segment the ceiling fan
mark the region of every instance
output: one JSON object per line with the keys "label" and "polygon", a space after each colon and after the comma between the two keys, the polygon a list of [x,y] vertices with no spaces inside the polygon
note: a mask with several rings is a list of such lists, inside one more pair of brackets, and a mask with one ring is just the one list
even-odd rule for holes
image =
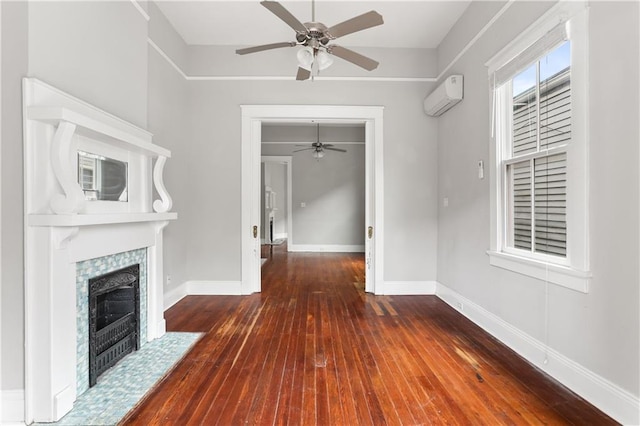
{"label": "ceiling fan", "polygon": [[319,131],[320,124],[318,122],[317,127],[317,141],[311,144],[310,146],[306,145],[295,145],[298,146],[306,146],[302,149],[294,150],[293,153],[298,152],[312,150],[312,154],[314,158],[318,159],[323,158],[325,154],[325,150],[336,151],[345,153],[347,152],[345,149],[335,148],[333,144],[327,144],[320,142]]}
{"label": "ceiling fan", "polygon": [[305,47],[297,52],[297,56],[299,64],[296,80],[306,80],[310,78],[314,67],[318,70],[323,70],[333,63],[332,54],[369,71],[376,69],[379,63],[372,59],[344,47],[329,43],[340,37],[369,28],[383,24],[383,19],[381,15],[373,10],[330,27],[315,20],[315,0],[312,0],[312,22],[302,23],[277,1],[264,1],[260,3],[296,31],[295,37],[296,41],[267,44],[235,50],[237,54],[243,55],[268,50],[287,47],[301,46]]}

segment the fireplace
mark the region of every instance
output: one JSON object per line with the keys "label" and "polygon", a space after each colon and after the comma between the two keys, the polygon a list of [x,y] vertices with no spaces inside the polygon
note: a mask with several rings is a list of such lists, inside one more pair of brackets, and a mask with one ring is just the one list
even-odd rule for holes
{"label": "fireplace", "polygon": [[[93,382],[103,369],[116,362],[119,356],[165,334],[163,291],[163,229],[178,215],[171,211],[172,202],[163,182],[163,168],[172,152],[155,144],[150,133],[38,80],[29,78],[23,80],[24,133],[25,239],[25,423],[58,421],[71,410],[77,397],[88,389],[90,370]],[[126,201],[87,200],[78,181],[78,151],[126,162],[129,193]],[[126,281],[128,289],[106,296],[110,291],[99,289],[94,301],[90,302],[89,283],[94,277],[112,273],[139,263],[139,279]],[[95,311],[95,328],[90,332],[89,322],[91,310]],[[90,368],[90,351],[97,357]]]}
{"label": "fireplace", "polygon": [[138,349],[140,345],[140,334],[139,330],[140,318],[139,308],[140,304],[139,271],[140,267],[136,264],[89,280],[89,386],[95,385],[99,376],[110,368],[126,355]]}

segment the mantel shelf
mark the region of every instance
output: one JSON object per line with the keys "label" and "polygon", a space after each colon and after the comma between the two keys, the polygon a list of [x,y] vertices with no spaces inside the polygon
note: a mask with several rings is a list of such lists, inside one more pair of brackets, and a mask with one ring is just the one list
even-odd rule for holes
{"label": "mantel shelf", "polygon": [[[120,123],[115,117],[110,117],[112,123],[95,119],[78,111],[69,108],[56,106],[55,107],[43,106],[30,106],[28,109],[28,118],[34,120],[56,125],[62,121],[71,123],[77,126],[77,133],[83,134],[92,137],[99,136],[103,141],[106,136],[112,144],[119,145],[130,151],[134,151],[154,157],[159,156],[171,158],[171,151],[147,141],[146,138],[151,138],[151,134],[128,123],[124,122]],[[140,135],[133,134],[133,132],[137,133]]]}
{"label": "mantel shelf", "polygon": [[167,212],[165,213],[146,213],[90,214],[72,214],[68,215],[48,214],[41,215],[35,214],[28,215],[28,225],[40,227],[73,227],[102,225],[132,223],[147,222],[153,222],[177,220],[177,212]]}

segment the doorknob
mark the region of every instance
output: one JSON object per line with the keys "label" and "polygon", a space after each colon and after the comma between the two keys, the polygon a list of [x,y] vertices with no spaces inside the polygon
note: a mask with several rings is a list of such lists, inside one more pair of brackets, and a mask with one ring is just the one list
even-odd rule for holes
{"label": "doorknob", "polygon": [[368,238],[371,239],[373,235],[373,228],[374,227],[370,226],[368,228]]}
{"label": "doorknob", "polygon": [[258,234],[258,226],[255,226],[254,224],[253,229],[253,237],[256,238],[257,238]]}

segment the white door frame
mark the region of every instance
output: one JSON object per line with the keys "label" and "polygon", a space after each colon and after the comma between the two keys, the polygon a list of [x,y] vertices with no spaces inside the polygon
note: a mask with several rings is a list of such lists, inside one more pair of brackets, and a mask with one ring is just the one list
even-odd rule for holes
{"label": "white door frame", "polygon": [[286,168],[286,179],[287,201],[287,221],[286,226],[288,243],[289,245],[293,238],[292,221],[292,162],[293,156],[261,156],[261,162],[271,162],[284,164]]}
{"label": "white door frame", "polygon": [[[383,226],[384,189],[383,172],[383,106],[338,106],[316,105],[241,105],[242,118],[241,143],[242,167],[241,221],[242,237],[242,274],[241,291],[243,295],[261,291],[260,232],[260,172],[261,150],[261,122],[278,122],[283,123],[319,121],[365,124],[366,177],[365,181],[366,229],[362,231],[365,235],[366,279],[365,291],[377,294],[383,294],[383,267],[384,263]],[[367,235],[368,226],[373,228],[373,238],[369,239]],[[257,238],[254,238],[254,229],[258,226]]]}

